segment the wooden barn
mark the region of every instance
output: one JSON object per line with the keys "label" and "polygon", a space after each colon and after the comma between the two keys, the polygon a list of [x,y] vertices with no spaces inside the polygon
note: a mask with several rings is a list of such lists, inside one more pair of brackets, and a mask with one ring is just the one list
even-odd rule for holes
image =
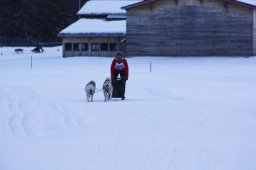
{"label": "wooden barn", "polygon": [[126,32],[127,36],[126,45],[127,56],[249,56],[256,55],[256,0],[144,0],[144,1],[126,6],[122,7],[127,11],[127,27]]}
{"label": "wooden barn", "polygon": [[78,12],[80,19],[63,30],[59,34],[63,41],[63,57],[80,56],[115,56],[117,52],[125,53],[125,43],[126,33],[126,11],[120,7],[133,4],[140,1],[132,1],[128,0],[124,1],[116,1],[112,0],[108,1],[104,0],[89,0]]}
{"label": "wooden barn", "polygon": [[100,19],[86,19],[82,18],[65,29],[59,34],[63,40],[63,57],[80,56],[114,56],[119,51],[123,51],[123,47],[120,42],[126,37],[126,21],[108,21]]}

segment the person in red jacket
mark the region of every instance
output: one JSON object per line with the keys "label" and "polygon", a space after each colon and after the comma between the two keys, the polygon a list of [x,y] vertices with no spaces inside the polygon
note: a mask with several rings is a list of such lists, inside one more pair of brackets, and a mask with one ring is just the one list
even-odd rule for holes
{"label": "person in red jacket", "polygon": [[128,81],[129,73],[129,68],[127,60],[125,59],[121,53],[117,53],[116,57],[113,60],[111,66],[111,77],[113,84],[117,79],[119,75],[120,77],[123,82],[123,92],[122,96],[121,96],[124,101],[125,97],[124,95],[125,93],[125,86],[127,79]]}

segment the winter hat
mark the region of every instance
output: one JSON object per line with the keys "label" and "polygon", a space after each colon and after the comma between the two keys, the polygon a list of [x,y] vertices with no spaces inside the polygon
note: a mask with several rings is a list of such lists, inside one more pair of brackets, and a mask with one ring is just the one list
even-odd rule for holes
{"label": "winter hat", "polygon": [[122,53],[118,52],[116,55],[116,59],[119,55],[120,56],[123,58],[123,57]]}

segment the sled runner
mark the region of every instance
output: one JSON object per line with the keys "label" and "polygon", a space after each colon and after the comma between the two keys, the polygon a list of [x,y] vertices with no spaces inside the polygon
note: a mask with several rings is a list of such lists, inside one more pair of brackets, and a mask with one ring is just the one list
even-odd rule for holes
{"label": "sled runner", "polygon": [[115,79],[112,80],[113,89],[112,98],[122,98],[122,100],[124,99],[125,87],[125,81],[123,79],[119,78]]}

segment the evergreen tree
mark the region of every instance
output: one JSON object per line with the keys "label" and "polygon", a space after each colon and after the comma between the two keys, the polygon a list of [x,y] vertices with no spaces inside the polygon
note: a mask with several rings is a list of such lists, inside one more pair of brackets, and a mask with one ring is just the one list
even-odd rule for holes
{"label": "evergreen tree", "polygon": [[18,43],[25,42],[46,42],[55,41],[59,40],[57,34],[64,28],[76,20],[77,20],[78,4],[78,0],[0,0],[0,38],[5,39],[8,43],[14,42]]}

